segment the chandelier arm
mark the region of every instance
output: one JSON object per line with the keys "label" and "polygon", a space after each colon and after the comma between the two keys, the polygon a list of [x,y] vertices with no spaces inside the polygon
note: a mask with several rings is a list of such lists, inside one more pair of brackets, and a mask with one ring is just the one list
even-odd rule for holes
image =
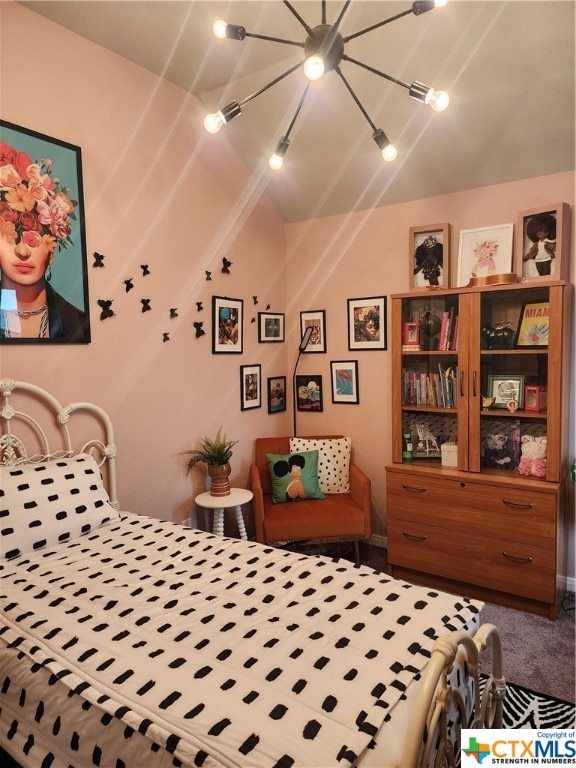
{"label": "chandelier arm", "polygon": [[324,26],[327,22],[326,5],[326,0],[321,0],[322,16],[322,23]]}
{"label": "chandelier arm", "polygon": [[338,66],[335,69],[335,70],[342,80],[349,92],[355,102],[364,116],[370,126],[374,132],[378,130],[376,126],[373,122],[346,78],[345,77]]}
{"label": "chandelier arm", "polygon": [[300,42],[269,36],[253,33],[246,32],[244,37],[248,37],[285,44],[299,47],[304,48],[304,42]]}
{"label": "chandelier arm", "polygon": [[343,18],[350,4],[351,0],[346,0],[336,21],[333,26],[336,30],[338,29]]}
{"label": "chandelier arm", "polygon": [[406,83],[387,74],[374,68],[347,55],[343,54],[341,58],[365,69],[407,89],[410,90],[410,84]]}
{"label": "chandelier arm", "polygon": [[288,139],[293,127],[302,107],[310,86],[310,83],[307,83],[305,88],[295,112],[290,123],[287,131],[284,136],[285,139]]}
{"label": "chandelier arm", "polygon": [[258,90],[239,102],[239,106],[242,107],[247,103],[255,98],[283,79],[302,66],[302,62],[298,62],[298,63],[289,69],[279,76],[268,83]]}
{"label": "chandelier arm", "polygon": [[312,31],[312,29],[304,20],[293,7],[288,0],[283,0],[284,4],[297,19],[304,28],[309,35]]}
{"label": "chandelier arm", "polygon": [[354,33],[343,38],[344,44],[353,39],[373,30],[381,27],[396,20],[412,13],[413,13],[412,7],[409,9],[389,18]]}

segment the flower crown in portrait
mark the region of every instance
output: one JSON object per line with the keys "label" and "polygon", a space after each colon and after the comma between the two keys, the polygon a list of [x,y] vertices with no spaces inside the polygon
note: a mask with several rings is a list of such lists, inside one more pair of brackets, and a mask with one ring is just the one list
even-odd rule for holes
{"label": "flower crown in portrait", "polygon": [[70,236],[71,228],[71,219],[76,219],[74,209],[78,202],[71,200],[68,189],[62,185],[59,179],[53,176],[54,164],[50,159],[42,159],[35,163],[26,152],[19,151],[4,142],[0,142],[0,235],[13,245],[20,241],[31,247],[36,247],[44,243],[52,253],[58,245],[58,251],[73,244]]}

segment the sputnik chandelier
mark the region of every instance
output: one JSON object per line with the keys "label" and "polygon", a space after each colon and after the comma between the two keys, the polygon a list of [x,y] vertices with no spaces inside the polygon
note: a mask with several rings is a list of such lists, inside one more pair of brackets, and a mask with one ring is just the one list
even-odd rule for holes
{"label": "sputnik chandelier", "polygon": [[[322,0],[322,23],[312,29],[287,0],[283,0],[284,4],[304,28],[307,34],[306,41],[300,42],[248,32],[243,26],[233,25],[220,20],[214,24],[214,34],[219,38],[226,38],[242,41],[249,37],[304,48],[304,59],[241,101],[232,101],[217,112],[207,115],[203,124],[208,132],[215,133],[224,125],[240,114],[246,104],[303,66],[304,75],[310,81],[319,80],[323,75],[332,71],[336,72],[372,129],[372,136],[386,161],[395,160],[398,151],[381,128],[377,128],[341,70],[341,61],[354,64],[407,89],[409,96],[432,107],[435,111],[443,111],[449,105],[449,95],[444,91],[437,91],[419,81],[407,83],[393,77],[345,54],[344,47],[349,41],[412,13],[416,16],[446,4],[448,0],[415,0],[410,8],[393,16],[344,37],[338,29],[351,1],[345,2],[335,24],[326,23],[326,1]],[[281,137],[268,163],[275,170],[281,169],[290,142],[290,135],[310,87],[308,82],[305,87],[285,135]]]}

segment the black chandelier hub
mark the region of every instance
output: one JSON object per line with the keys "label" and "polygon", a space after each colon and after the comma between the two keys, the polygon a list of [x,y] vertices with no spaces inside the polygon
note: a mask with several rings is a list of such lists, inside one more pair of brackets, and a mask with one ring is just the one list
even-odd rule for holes
{"label": "black chandelier hub", "polygon": [[344,51],[344,40],[334,25],[322,24],[312,29],[305,42],[305,55],[306,59],[314,55],[318,55],[324,60],[324,71],[327,72],[334,69],[341,61]]}

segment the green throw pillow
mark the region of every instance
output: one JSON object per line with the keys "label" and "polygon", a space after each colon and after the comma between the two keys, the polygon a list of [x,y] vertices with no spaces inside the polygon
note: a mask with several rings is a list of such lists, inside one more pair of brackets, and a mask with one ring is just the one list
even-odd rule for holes
{"label": "green throw pillow", "polygon": [[317,471],[318,459],[318,450],[293,454],[267,454],[271,480],[273,503],[280,503],[305,499],[322,499],[326,497],[319,488]]}

